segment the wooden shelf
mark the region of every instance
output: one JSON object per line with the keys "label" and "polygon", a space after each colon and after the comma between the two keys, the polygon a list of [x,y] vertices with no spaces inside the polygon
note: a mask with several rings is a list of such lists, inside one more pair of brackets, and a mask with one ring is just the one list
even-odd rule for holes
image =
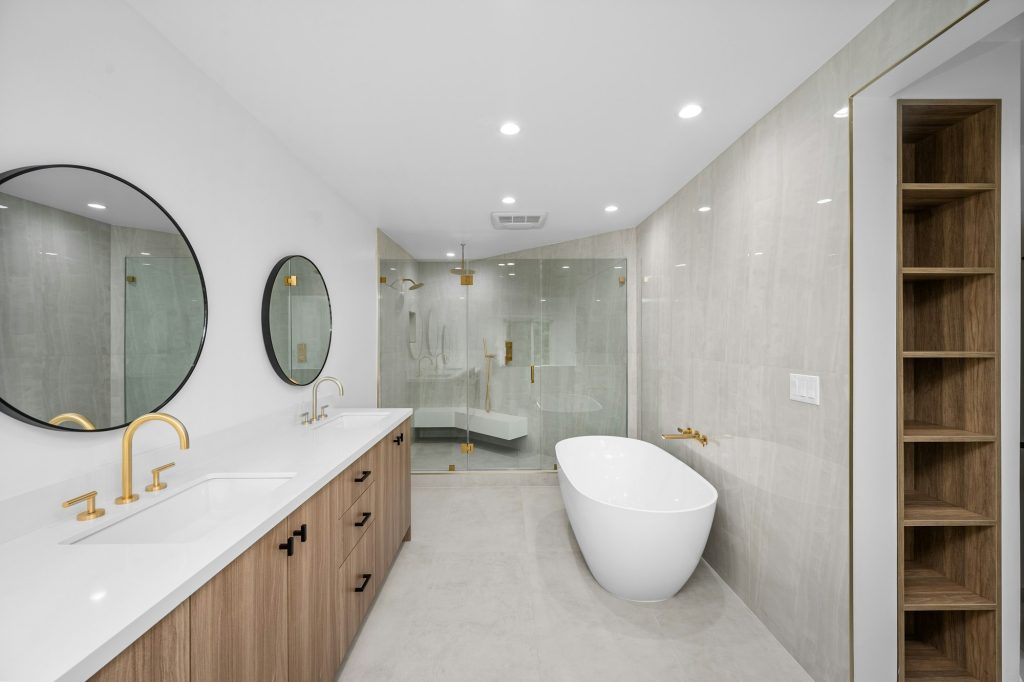
{"label": "wooden shelf", "polygon": [[991,267],[905,267],[900,271],[904,281],[914,281],[948,279],[952,279],[990,275],[995,275],[995,268]]}
{"label": "wooden shelf", "polygon": [[946,657],[936,648],[922,642],[907,639],[905,643],[905,678],[917,682],[980,682],[977,678],[972,676],[963,668],[954,661]]}
{"label": "wooden shelf", "polygon": [[905,420],[903,442],[992,442],[996,440],[995,436],[913,420]]}
{"label": "wooden shelf", "polygon": [[921,210],[948,203],[981,193],[995,190],[997,186],[993,183],[902,183],[902,205],[904,210]]}
{"label": "wooden shelf", "polygon": [[933,526],[995,526],[995,520],[936,498],[912,491],[906,491],[904,501],[904,527]]}
{"label": "wooden shelf", "polygon": [[989,351],[904,351],[901,356],[906,359],[942,359],[946,358],[955,359],[991,359],[996,357],[996,353]]}
{"label": "wooden shelf", "polygon": [[916,562],[906,561],[904,568],[904,611],[911,611],[994,610],[996,606],[995,602],[982,596],[951,580],[941,573]]}

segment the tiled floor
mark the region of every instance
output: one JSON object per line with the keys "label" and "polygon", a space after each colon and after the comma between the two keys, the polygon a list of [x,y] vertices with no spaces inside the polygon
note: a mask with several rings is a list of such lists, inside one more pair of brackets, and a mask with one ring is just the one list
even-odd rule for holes
{"label": "tiled floor", "polygon": [[572,537],[557,486],[531,485],[424,487],[414,481],[412,542],[405,545],[338,679],[343,682],[514,681],[567,680],[641,682],[710,682],[725,681],[792,682],[810,679],[761,623],[704,563],[683,590],[669,601],[658,604],[635,604],[612,597],[594,582]]}
{"label": "tiled floor", "polygon": [[474,452],[468,456],[460,452],[458,441],[432,440],[416,440],[412,447],[412,465],[414,471],[447,471],[450,464],[454,464],[457,471],[472,470],[476,471],[491,470],[551,470],[554,463],[554,456],[542,455],[484,442],[476,439]]}

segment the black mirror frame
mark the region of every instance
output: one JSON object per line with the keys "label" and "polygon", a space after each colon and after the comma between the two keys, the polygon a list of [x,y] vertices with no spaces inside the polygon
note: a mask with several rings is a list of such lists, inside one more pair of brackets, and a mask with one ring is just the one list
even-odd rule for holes
{"label": "black mirror frame", "polygon": [[[166,216],[183,240],[194,261],[202,289],[203,303],[203,317],[202,336],[193,362],[177,387],[160,405],[154,407],[151,411],[159,411],[175,397],[189,380],[196,367],[203,350],[208,328],[209,303],[206,285],[200,262],[189,239],[170,213],[149,194],[134,184],[110,172],[87,166],[75,164],[43,164],[22,167],[0,173],[0,187],[7,181],[31,172],[55,168],[68,168],[88,171],[103,175],[130,187],[150,201]],[[119,425],[100,428],[90,431],[64,428],[50,424],[21,411],[8,402],[0,394],[0,412],[31,425],[65,433],[101,433],[125,428],[131,422],[126,422]]]}
{"label": "black mirror frame", "polygon": [[[329,291],[326,281],[317,265],[309,258],[299,254],[293,254],[280,259],[273,267],[266,283],[262,300],[261,319],[264,346],[271,365],[278,377],[290,386],[305,387],[316,381],[322,374],[329,356],[333,339],[333,314]],[[274,284],[283,266],[294,258],[301,258],[310,264],[324,283],[325,294],[327,298],[329,323],[329,336],[324,361],[317,373],[309,382],[299,383],[293,380],[278,363],[270,330],[270,303]]]}

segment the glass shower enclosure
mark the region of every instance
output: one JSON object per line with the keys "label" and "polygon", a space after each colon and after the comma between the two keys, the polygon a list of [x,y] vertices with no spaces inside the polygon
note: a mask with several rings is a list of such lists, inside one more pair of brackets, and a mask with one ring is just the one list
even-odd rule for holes
{"label": "glass shower enclosure", "polygon": [[[553,469],[555,442],[576,435],[626,435],[627,407],[626,259],[585,259],[496,257],[466,263],[466,273],[458,272],[458,263],[382,258],[379,266],[380,343],[379,404],[383,407],[413,407],[413,471],[526,470]],[[461,276],[472,270],[472,285]]]}

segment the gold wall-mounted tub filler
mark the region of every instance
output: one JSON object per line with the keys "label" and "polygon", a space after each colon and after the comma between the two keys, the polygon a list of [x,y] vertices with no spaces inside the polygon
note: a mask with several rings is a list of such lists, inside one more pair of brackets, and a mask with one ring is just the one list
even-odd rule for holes
{"label": "gold wall-mounted tub filler", "polygon": [[289,287],[293,287],[297,286],[297,275],[285,275],[283,279],[283,285]]}
{"label": "gold wall-mounted tub filler", "polygon": [[706,446],[708,442],[708,437],[700,432],[689,427],[683,428],[677,428],[678,433],[672,434],[662,434],[661,437],[664,440],[672,440],[693,439],[700,443],[702,447]]}
{"label": "gold wall-mounted tub filler", "polygon": [[92,431],[96,430],[95,425],[87,418],[83,415],[73,412],[58,414],[47,422],[50,424],[56,426],[66,423],[75,423],[82,427],[83,430]]}
{"label": "gold wall-mounted tub filler", "polygon": [[105,514],[105,509],[95,507],[95,499],[98,492],[94,490],[62,503],[62,508],[67,508],[85,501],[87,506],[85,511],[78,513],[76,517],[78,521],[86,521],[95,519],[101,517]]}
{"label": "gold wall-mounted tub filler", "polygon": [[147,485],[144,489],[148,492],[156,492],[167,488],[167,483],[160,480],[160,473],[177,465],[174,461],[155,468],[151,471],[153,478],[152,483]]}
{"label": "gold wall-mounted tub filler", "polygon": [[135,433],[143,424],[152,421],[160,421],[166,423],[174,428],[179,438],[180,449],[184,450],[190,447],[189,435],[183,424],[177,419],[170,415],[162,413],[148,413],[137,418],[126,428],[122,441],[122,495],[115,499],[115,503],[120,505],[132,503],[138,500],[139,496],[133,493],[132,486],[132,459],[133,455],[132,446]]}

